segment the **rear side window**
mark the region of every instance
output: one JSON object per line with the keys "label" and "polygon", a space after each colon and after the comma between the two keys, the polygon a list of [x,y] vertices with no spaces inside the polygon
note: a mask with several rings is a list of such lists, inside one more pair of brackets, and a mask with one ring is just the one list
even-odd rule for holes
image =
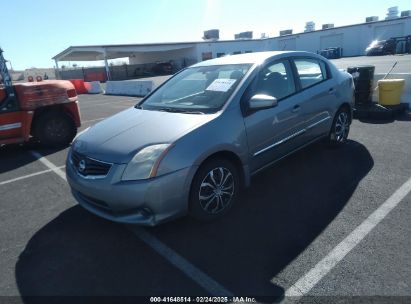
{"label": "rear side window", "polygon": [[294,60],[300,81],[302,89],[310,87],[327,79],[327,74],[326,69],[324,63],[314,59],[296,59]]}

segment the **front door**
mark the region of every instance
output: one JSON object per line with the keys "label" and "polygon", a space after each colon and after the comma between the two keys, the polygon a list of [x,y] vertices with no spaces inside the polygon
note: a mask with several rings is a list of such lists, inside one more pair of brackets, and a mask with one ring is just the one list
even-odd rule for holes
{"label": "front door", "polygon": [[254,172],[283,156],[298,147],[301,143],[299,138],[304,132],[304,128],[303,124],[304,120],[301,116],[301,107],[299,98],[296,95],[296,88],[290,62],[287,59],[282,61],[276,61],[265,65],[261,70],[258,76],[256,88],[252,91],[250,95],[263,94],[276,97],[278,101],[278,105],[274,107],[247,114],[244,119],[247,135],[250,156],[250,160],[251,171]]}

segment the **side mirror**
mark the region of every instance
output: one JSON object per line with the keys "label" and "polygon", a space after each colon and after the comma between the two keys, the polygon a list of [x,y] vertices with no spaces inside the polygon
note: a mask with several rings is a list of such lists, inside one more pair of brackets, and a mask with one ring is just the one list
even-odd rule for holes
{"label": "side mirror", "polygon": [[278,103],[276,98],[272,96],[263,94],[258,94],[251,97],[251,98],[248,102],[248,109],[254,111],[271,108],[277,106]]}

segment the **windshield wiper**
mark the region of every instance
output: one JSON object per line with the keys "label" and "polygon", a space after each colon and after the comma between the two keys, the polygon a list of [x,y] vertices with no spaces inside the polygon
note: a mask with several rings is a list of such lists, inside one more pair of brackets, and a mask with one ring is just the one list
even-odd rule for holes
{"label": "windshield wiper", "polygon": [[192,111],[181,109],[176,108],[172,108],[168,107],[169,108],[163,107],[165,108],[159,108],[156,110],[160,111],[174,113],[194,114],[205,114],[204,112],[198,111]]}

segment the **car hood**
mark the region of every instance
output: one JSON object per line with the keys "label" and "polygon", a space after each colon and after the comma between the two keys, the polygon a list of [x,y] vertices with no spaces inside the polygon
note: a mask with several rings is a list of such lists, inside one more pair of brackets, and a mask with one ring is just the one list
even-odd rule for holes
{"label": "car hood", "polygon": [[144,147],[154,144],[165,143],[172,143],[180,137],[186,134],[191,130],[200,126],[215,118],[217,114],[189,114],[142,110],[143,109],[130,108],[98,123],[82,134],[77,138],[73,144],[73,149],[77,152],[98,160],[115,163],[128,163],[134,156],[136,152]]}

